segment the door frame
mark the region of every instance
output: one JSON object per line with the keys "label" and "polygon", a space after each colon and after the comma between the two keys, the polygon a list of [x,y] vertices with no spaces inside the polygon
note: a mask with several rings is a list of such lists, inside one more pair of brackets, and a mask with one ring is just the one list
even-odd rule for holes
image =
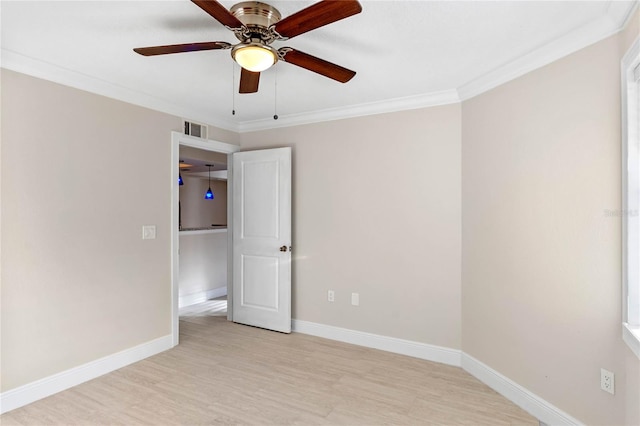
{"label": "door frame", "polygon": [[227,319],[231,321],[233,317],[232,309],[233,303],[233,205],[232,162],[231,155],[241,150],[239,146],[218,141],[198,138],[173,131],[171,135],[171,161],[170,166],[171,174],[171,202],[170,206],[171,218],[171,321],[172,346],[176,346],[179,342],[179,259],[178,255],[179,245],[179,214],[178,210],[179,192],[178,178],[180,169],[175,166],[179,164],[179,149],[181,145],[219,153],[227,154],[227,168],[228,172],[227,185],[227,296],[228,300],[227,307]]}

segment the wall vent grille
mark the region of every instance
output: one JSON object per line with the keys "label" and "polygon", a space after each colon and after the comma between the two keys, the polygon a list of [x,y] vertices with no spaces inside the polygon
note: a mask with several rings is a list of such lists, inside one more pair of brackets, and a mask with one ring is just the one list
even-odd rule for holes
{"label": "wall vent grille", "polygon": [[207,139],[208,128],[207,125],[194,122],[185,120],[183,120],[184,124],[183,129],[184,127],[184,134],[204,139]]}

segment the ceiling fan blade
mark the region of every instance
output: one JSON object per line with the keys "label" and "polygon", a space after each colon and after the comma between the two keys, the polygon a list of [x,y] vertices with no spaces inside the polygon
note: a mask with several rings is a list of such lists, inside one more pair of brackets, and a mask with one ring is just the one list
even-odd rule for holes
{"label": "ceiling fan blade", "polygon": [[169,45],[137,48],[132,49],[137,53],[146,56],[162,55],[167,54],[188,52],[221,49],[227,49],[231,47],[231,44],[224,42],[203,42],[199,43],[193,43]]}
{"label": "ceiling fan blade", "polygon": [[283,38],[291,38],[304,33],[351,16],[361,12],[362,8],[359,2],[355,0],[323,0],[293,14],[277,22],[273,27],[276,32]]}
{"label": "ceiling fan blade", "polygon": [[231,29],[238,29],[243,27],[243,23],[233,15],[221,4],[215,0],[191,0],[198,6],[215,19],[225,26]]}
{"label": "ceiling fan blade", "polygon": [[240,84],[239,89],[239,93],[243,94],[250,93],[257,93],[258,89],[260,77],[260,72],[255,72],[249,71],[243,68],[241,70]]}
{"label": "ceiling fan blade", "polygon": [[340,82],[345,83],[352,79],[356,74],[356,72],[332,63],[297,50],[287,47],[279,48],[279,53],[284,61],[301,67],[317,73]]}

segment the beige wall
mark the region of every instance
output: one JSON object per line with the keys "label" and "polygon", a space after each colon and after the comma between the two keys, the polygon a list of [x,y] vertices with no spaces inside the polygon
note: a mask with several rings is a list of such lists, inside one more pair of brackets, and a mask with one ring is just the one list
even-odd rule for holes
{"label": "beige wall", "polygon": [[[235,132],[219,128],[209,125],[208,127],[209,131],[208,135],[208,139],[224,142],[232,144],[239,145],[240,141],[240,134]],[[219,153],[214,153],[197,149],[193,149],[200,152],[200,156],[204,153],[203,158],[215,158],[215,161],[220,161],[215,157],[219,157]],[[184,152],[191,153],[192,148],[188,147],[181,147],[180,152]],[[178,130],[182,131],[183,129]]]}
{"label": "beige wall", "polygon": [[200,234],[194,235],[182,232],[179,237],[180,250],[179,259],[179,296],[182,298],[190,295],[202,293],[211,290],[224,288],[225,292],[227,287],[227,232]]}
{"label": "beige wall", "polygon": [[[454,348],[460,347],[460,105],[439,107],[243,134],[240,142],[244,150],[284,146],[293,146],[293,316],[297,319]],[[360,293],[360,307],[350,306],[351,292]],[[335,303],[326,302],[328,289],[335,289]]]}
{"label": "beige wall", "polygon": [[209,180],[196,177],[190,177],[184,174],[182,174],[184,185],[180,186],[179,194],[181,209],[181,214],[182,228],[208,227],[214,224],[227,224],[227,181],[211,180],[211,188],[214,195],[214,200],[205,200],[204,195],[209,186]]}
{"label": "beige wall", "polygon": [[[175,117],[2,69],[1,245],[1,367],[2,392],[169,334],[171,330],[170,299],[170,131],[181,129],[181,119]],[[157,240],[141,240],[141,227],[148,224],[157,225]]]}
{"label": "beige wall", "polygon": [[[620,210],[620,79],[621,39],[629,39],[628,31],[638,33],[635,22],[624,35],[614,36],[463,103],[462,110],[462,316],[463,350],[541,397],[588,424],[640,424],[638,360],[633,358],[621,338],[621,230],[619,217],[606,216],[605,210]],[[616,372],[617,394],[612,396],[600,390],[600,367]]]}
{"label": "beige wall", "polygon": [[[463,350],[572,415],[589,424],[640,424],[640,362],[620,340],[620,221],[603,213],[620,208],[620,122],[619,59],[638,32],[638,14],[626,31],[468,101],[453,105],[238,135],[212,128],[211,138],[242,145],[243,150],[292,145],[294,157],[293,314],[294,318]],[[170,333],[170,227],[168,181],[169,131],[180,129],[181,119],[4,70],[2,74],[1,239],[1,370],[3,391]],[[616,372],[616,396],[599,390],[600,367]],[[158,240],[140,240],[142,224],[156,224]],[[141,164],[156,164],[149,173],[130,175],[122,171],[139,170]],[[350,292],[360,292],[361,307],[350,306]],[[326,302],[326,290],[336,290],[336,303]]]}

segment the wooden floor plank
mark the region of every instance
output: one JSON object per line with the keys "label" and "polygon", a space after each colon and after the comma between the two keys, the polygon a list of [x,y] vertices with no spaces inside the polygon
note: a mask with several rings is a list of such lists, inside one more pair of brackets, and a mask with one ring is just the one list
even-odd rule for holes
{"label": "wooden floor plank", "polygon": [[364,425],[386,424],[419,425],[538,425],[534,418],[459,368],[295,333],[288,335],[230,323],[222,316],[202,316],[200,310],[194,309],[198,317],[180,322],[180,346],[29,405],[1,415],[2,426],[25,425],[189,425],[202,424],[221,425],[244,424],[269,425],[327,425],[331,424]]}

